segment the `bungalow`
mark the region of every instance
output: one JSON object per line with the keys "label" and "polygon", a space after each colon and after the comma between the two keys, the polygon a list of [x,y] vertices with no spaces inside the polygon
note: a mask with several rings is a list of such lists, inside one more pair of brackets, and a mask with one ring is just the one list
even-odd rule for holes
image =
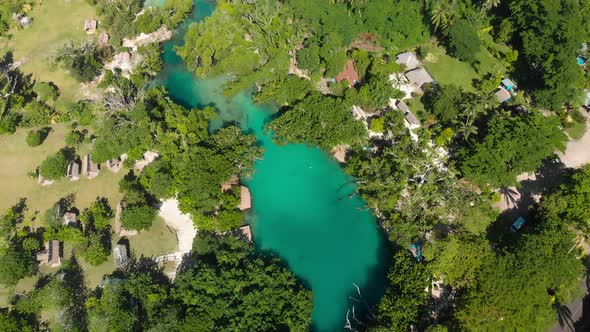
{"label": "bungalow", "polygon": [[51,240],[46,244],[47,250],[47,260],[46,264],[52,267],[56,267],[60,266],[61,262],[62,251],[61,248],[61,244],[59,241],[55,240]]}
{"label": "bungalow", "polygon": [[96,177],[99,173],[99,168],[97,164],[92,161],[91,156],[90,154],[87,154],[84,158],[82,162],[82,174],[87,176],[88,178],[92,178]]}
{"label": "bungalow", "polygon": [[337,82],[341,82],[345,80],[347,80],[350,88],[359,82],[359,75],[356,71],[354,65],[354,60],[350,59],[345,66],[342,72],[337,75],[336,80]]}
{"label": "bungalow", "polygon": [[102,33],[99,37],[99,43],[101,46],[105,46],[108,45],[109,39],[110,38],[108,34],[106,33]]}
{"label": "bungalow", "polygon": [[414,52],[403,52],[405,53],[398,54],[396,57],[396,63],[402,66],[407,70],[417,69],[415,68],[421,67],[421,63],[416,56]]}
{"label": "bungalow", "polygon": [[96,31],[98,23],[96,20],[92,19],[86,19],[84,25],[84,31],[88,34],[94,34]]}
{"label": "bungalow", "polygon": [[405,73],[405,75],[408,80],[415,88],[420,89],[422,88],[424,84],[431,83],[435,82],[434,81],[434,80],[424,68],[418,68],[409,71]]}
{"label": "bungalow", "polygon": [[67,178],[71,181],[76,181],[80,179],[80,174],[81,172],[80,167],[80,163],[76,160],[69,162],[67,169],[67,175],[66,173]]}
{"label": "bungalow", "polygon": [[63,224],[67,226],[68,225],[76,225],[78,221],[77,219],[77,215],[75,213],[71,212],[66,212],[63,216]]}
{"label": "bungalow", "polygon": [[250,192],[248,188],[244,186],[240,186],[241,191],[240,200],[240,205],[239,207],[241,211],[247,210],[251,208],[251,196]]}
{"label": "bungalow", "polygon": [[407,128],[412,129],[419,128],[421,124],[420,122],[410,110],[406,103],[401,100],[396,103],[397,108],[404,113],[405,117],[405,123]]}
{"label": "bungalow", "polygon": [[243,234],[244,238],[248,240],[248,242],[252,242],[252,236],[251,229],[250,225],[247,225],[243,226],[238,229],[242,236]]}
{"label": "bungalow", "polygon": [[511,99],[511,95],[510,92],[503,87],[499,87],[497,91],[496,90],[495,95],[498,101],[501,103],[505,102]]}
{"label": "bungalow", "polygon": [[503,86],[507,91],[511,92],[512,91],[516,88],[516,84],[512,81],[510,79],[506,78],[501,81],[502,88]]}
{"label": "bungalow", "polygon": [[114,260],[116,268],[120,268],[125,266],[129,260],[127,248],[125,245],[120,243],[116,245],[113,251],[114,256]]}

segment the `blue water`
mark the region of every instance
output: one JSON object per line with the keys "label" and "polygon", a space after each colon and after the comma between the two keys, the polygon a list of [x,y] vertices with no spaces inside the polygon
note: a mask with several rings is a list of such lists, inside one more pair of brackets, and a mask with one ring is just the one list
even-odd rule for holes
{"label": "blue water", "polygon": [[[365,202],[357,196],[350,197],[355,187],[353,179],[343,173],[338,164],[326,153],[315,147],[300,144],[276,145],[269,134],[263,131],[264,123],[274,111],[254,104],[246,92],[239,94],[229,102],[222,96],[220,87],[225,78],[198,79],[188,72],[181,58],[174,53],[174,46],[182,45],[184,32],[191,23],[202,20],[213,12],[215,7],[211,1],[195,0],[195,10],[191,17],[180,27],[177,35],[164,46],[164,68],[157,80],[166,87],[172,99],[181,104],[191,107],[213,105],[218,108],[221,116],[217,123],[212,124],[213,129],[222,121],[238,121],[244,130],[255,134],[264,151],[263,159],[256,162],[254,175],[249,179],[243,179],[251,190],[253,201],[253,217],[252,224],[255,243],[258,249],[271,251],[279,255],[293,272],[314,292],[314,307],[312,319],[313,329],[319,331],[342,331],[345,323],[346,314],[354,305],[357,316],[366,308],[366,302],[375,303],[382,294],[386,267],[382,263],[386,254],[382,237],[374,217],[365,207]],[[361,291],[362,296],[358,295],[356,285]],[[350,300],[351,295],[359,301]]]}

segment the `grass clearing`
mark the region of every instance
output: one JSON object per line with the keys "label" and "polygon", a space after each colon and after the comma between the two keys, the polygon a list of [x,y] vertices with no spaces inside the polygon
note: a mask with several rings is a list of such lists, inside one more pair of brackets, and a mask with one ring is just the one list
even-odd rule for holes
{"label": "grass clearing", "polygon": [[[64,137],[69,128],[69,124],[56,124],[44,143],[38,147],[30,148],[25,141],[26,134],[31,129],[21,128],[14,134],[0,136],[0,182],[4,186],[0,194],[0,212],[14,205],[20,197],[26,198],[28,207],[27,216],[32,218],[37,210],[42,213],[48,209],[61,198],[71,193],[76,193],[76,207],[81,210],[87,207],[98,197],[106,197],[113,208],[122,197],[118,190],[118,183],[127,171],[123,169],[115,174],[103,168],[97,177],[90,179],[83,177],[77,181],[69,181],[64,178],[44,187],[38,184],[36,178],[31,178],[27,173],[36,169],[46,157],[56,152],[65,146]],[[84,152],[88,150],[89,146],[84,146],[79,149]],[[38,226],[37,222],[32,226]]]}
{"label": "grass clearing", "polygon": [[424,63],[425,67],[437,82],[442,85],[455,85],[460,87],[467,91],[474,92],[473,81],[479,78],[479,76],[471,65],[454,58],[446,54],[445,50],[441,47],[437,47],[432,49],[431,53],[425,58]]}
{"label": "grass clearing", "polygon": [[478,64],[476,65],[482,74],[481,76],[473,66],[465,62],[459,60],[448,55],[443,47],[434,47],[423,62],[426,68],[437,82],[442,85],[455,85],[460,87],[464,90],[470,92],[476,92],[474,85],[475,81],[481,79],[485,73],[491,73],[495,75],[504,73],[506,70],[502,63],[497,59],[484,47],[477,53],[475,57]]}
{"label": "grass clearing", "polygon": [[[162,218],[158,216],[150,229],[141,232],[137,235],[128,237],[130,250],[136,258],[145,257],[155,257],[166,254],[172,253],[178,251],[177,237],[175,231],[167,226]],[[113,244],[115,244],[118,239],[114,239]]]}
{"label": "grass clearing", "polygon": [[83,30],[84,21],[89,18],[96,18],[95,9],[85,0],[45,0],[40,4],[36,5],[31,12],[32,23],[29,28],[15,31],[3,51],[12,50],[14,54],[14,60],[17,61],[25,57],[29,60],[19,68],[26,74],[31,74],[34,80],[53,82],[59,87],[61,95],[55,106],[61,109],[77,99],[81,85],[64,70],[51,65],[49,58],[60,45],[69,40],[79,41],[89,38],[96,38],[96,36],[87,36]]}
{"label": "grass clearing", "polygon": [[578,122],[574,121],[572,126],[566,129],[566,133],[570,136],[572,140],[578,140],[582,138],[586,132],[587,128],[587,126],[586,122]]}

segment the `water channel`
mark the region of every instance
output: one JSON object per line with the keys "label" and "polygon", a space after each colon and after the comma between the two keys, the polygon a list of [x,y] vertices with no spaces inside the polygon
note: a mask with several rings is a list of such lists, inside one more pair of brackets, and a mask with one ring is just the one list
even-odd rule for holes
{"label": "water channel", "polygon": [[[327,153],[313,146],[298,144],[278,145],[273,142],[271,135],[263,131],[264,125],[274,110],[254,104],[246,92],[240,94],[229,102],[221,93],[222,78],[196,79],[186,68],[181,58],[174,53],[174,46],[183,44],[183,36],[190,24],[204,19],[215,11],[215,3],[205,0],[194,0],[195,8],[189,19],[179,28],[173,39],[163,45],[164,68],[157,80],[166,87],[172,99],[185,106],[198,108],[207,105],[213,105],[220,111],[220,121],[238,121],[245,131],[254,133],[264,150],[263,158],[256,162],[254,176],[245,181],[253,196],[252,225],[255,245],[258,249],[272,251],[281,257],[290,270],[312,289],[314,297],[314,307],[312,319],[313,329],[317,331],[342,331],[348,311],[354,307],[358,316],[367,303],[375,303],[382,294],[387,257],[383,238],[375,219],[358,196],[349,197],[355,187],[354,182]],[[361,290],[362,298],[358,295],[357,286]]]}

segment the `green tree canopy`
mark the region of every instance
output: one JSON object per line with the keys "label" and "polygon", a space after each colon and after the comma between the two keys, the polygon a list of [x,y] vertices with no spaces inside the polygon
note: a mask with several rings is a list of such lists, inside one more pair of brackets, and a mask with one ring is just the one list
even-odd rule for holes
{"label": "green tree canopy", "polygon": [[266,331],[284,328],[294,331],[303,331],[309,328],[311,313],[311,292],[303,287],[295,277],[275,258],[267,257],[255,252],[251,245],[232,236],[217,237],[200,231],[195,240],[194,256],[196,264],[178,273],[172,295],[186,308],[188,322],[193,321],[191,317],[195,317],[193,329],[207,324],[215,330]]}
{"label": "green tree canopy", "polygon": [[69,162],[73,160],[74,157],[73,150],[67,148],[63,148],[43,161],[39,168],[39,171],[42,176],[49,179],[59,179],[65,177],[67,169]]}
{"label": "green tree canopy", "polygon": [[509,116],[498,113],[493,115],[487,126],[486,134],[477,141],[459,151],[458,156],[461,171],[466,178],[481,186],[490,186],[494,188],[516,185],[516,176],[524,172],[532,172],[540,165],[542,160],[550,156],[557,150],[564,150],[567,137],[560,129],[558,119],[554,117],[545,117],[537,112],[527,115]]}

